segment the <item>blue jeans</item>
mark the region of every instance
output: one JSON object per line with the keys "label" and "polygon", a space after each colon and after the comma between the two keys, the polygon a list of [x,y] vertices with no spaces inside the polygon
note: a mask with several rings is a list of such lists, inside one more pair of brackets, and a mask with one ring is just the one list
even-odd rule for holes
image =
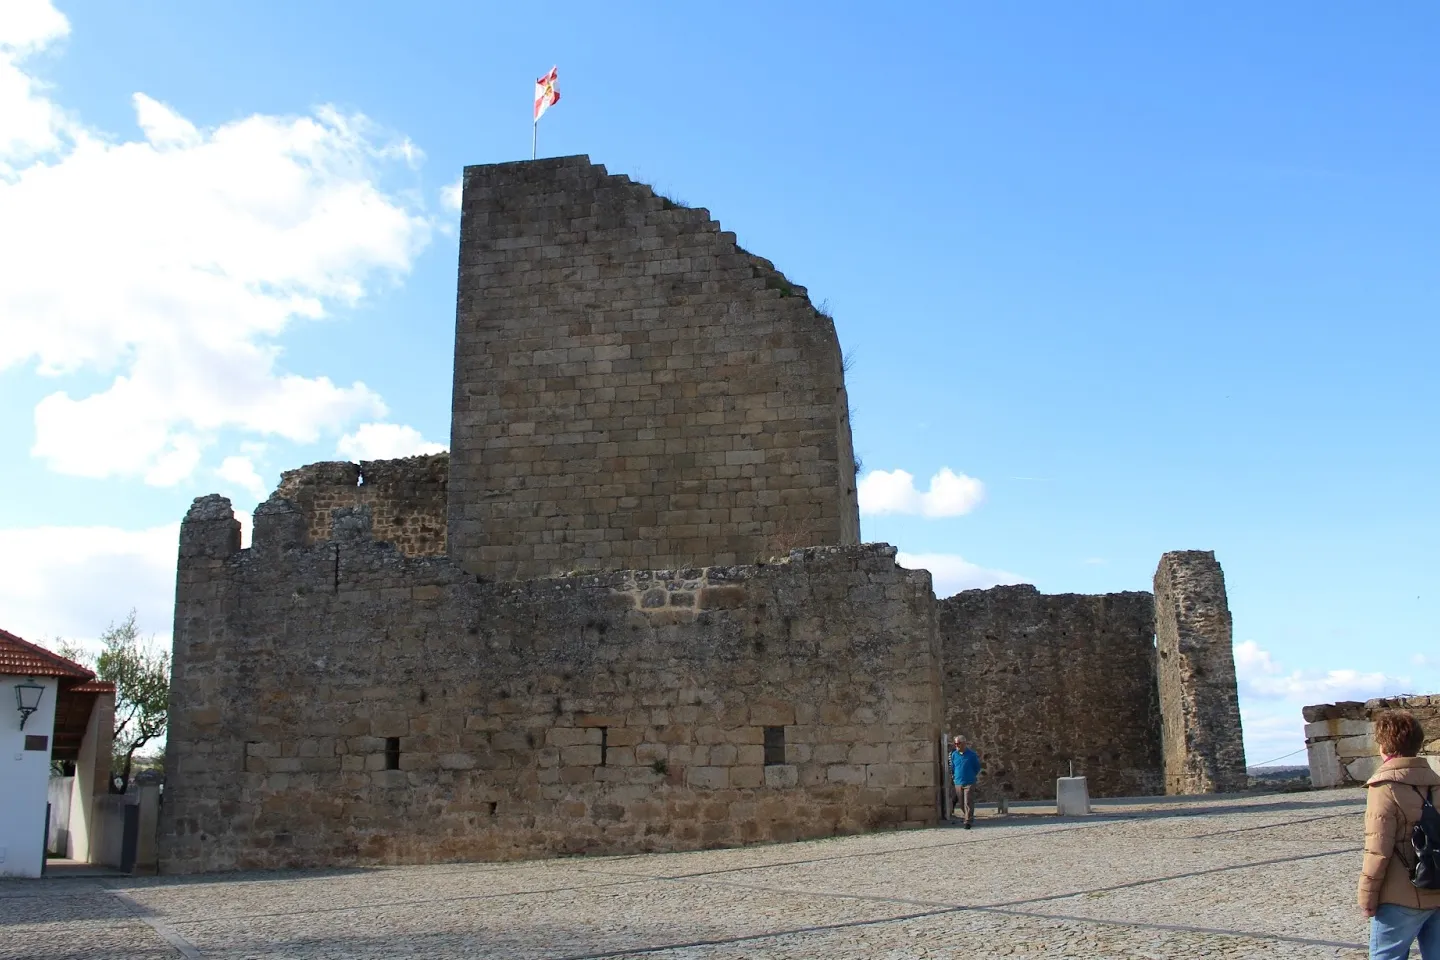
{"label": "blue jeans", "polygon": [[1370,960],[1408,960],[1411,942],[1418,941],[1422,960],[1440,960],[1440,909],[1417,909],[1389,903],[1380,904],[1371,922],[1370,943]]}

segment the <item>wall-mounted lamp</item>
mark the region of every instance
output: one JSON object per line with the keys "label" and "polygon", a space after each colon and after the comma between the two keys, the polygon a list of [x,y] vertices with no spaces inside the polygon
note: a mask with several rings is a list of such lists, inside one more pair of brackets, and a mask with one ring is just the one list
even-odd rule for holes
{"label": "wall-mounted lamp", "polygon": [[20,729],[23,729],[28,718],[32,714],[38,709],[45,688],[33,682],[33,678],[29,678],[32,682],[16,684],[15,689],[18,709],[21,715]]}

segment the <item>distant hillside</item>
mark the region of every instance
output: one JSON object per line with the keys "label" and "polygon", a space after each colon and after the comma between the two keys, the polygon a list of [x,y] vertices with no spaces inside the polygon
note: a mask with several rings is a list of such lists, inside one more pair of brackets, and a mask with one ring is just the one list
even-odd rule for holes
{"label": "distant hillside", "polygon": [[1251,788],[1310,789],[1309,766],[1280,766],[1247,767]]}

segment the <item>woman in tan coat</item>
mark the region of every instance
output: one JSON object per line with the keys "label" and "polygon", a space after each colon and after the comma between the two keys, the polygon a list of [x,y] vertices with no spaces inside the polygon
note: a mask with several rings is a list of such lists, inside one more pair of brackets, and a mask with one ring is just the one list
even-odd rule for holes
{"label": "woman in tan coat", "polygon": [[[1422,960],[1440,960],[1440,890],[1417,889],[1410,881],[1410,867],[1415,862],[1410,830],[1420,817],[1424,796],[1434,787],[1440,786],[1440,777],[1419,754],[1425,736],[1419,723],[1409,712],[1385,711],[1374,719],[1374,737],[1383,755],[1383,763],[1368,782],[1364,856],[1358,888],[1359,905],[1366,916],[1371,917],[1370,956],[1373,960],[1407,960],[1411,943],[1418,939]],[[1434,803],[1440,803],[1440,789],[1432,793]]]}

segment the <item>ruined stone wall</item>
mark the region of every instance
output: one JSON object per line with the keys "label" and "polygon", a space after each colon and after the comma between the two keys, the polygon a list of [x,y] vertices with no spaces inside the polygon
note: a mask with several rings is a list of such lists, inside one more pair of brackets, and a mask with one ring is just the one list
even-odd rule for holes
{"label": "ruined stone wall", "polygon": [[446,558],[413,558],[371,538],[366,508],[336,510],[331,541],[310,543],[307,515],[276,497],[256,510],[252,548],[242,550],[229,502],[214,496],[196,500],[181,528],[166,794],[160,836],[162,872],[530,857],[713,847],[936,822],[938,794],[939,656],[929,575],[896,567],[893,547],[874,545],[805,549],[776,564],[484,583]]}
{"label": "ruined stone wall", "polygon": [[1163,786],[1155,665],[1152,596],[1140,591],[1093,596],[1041,594],[1031,585],[965,591],[938,603],[938,622],[942,648],[947,732],[967,735],[986,765],[978,790],[983,798],[1039,799],[1055,797],[1055,779],[1070,772],[1087,777],[1091,796],[1133,796],[1161,793]]}
{"label": "ruined stone wall", "polygon": [[274,495],[290,500],[304,513],[310,542],[330,539],[331,510],[338,507],[369,506],[373,520],[375,538],[392,543],[408,556],[440,556],[446,553],[447,490],[449,467],[449,453],[390,460],[316,463],[283,473],[281,482]]}
{"label": "ruined stone wall", "polygon": [[705,210],[678,205],[582,156],[465,168],[457,304],[449,540],[451,555],[470,571],[500,578],[522,578],[585,569],[662,568],[755,562],[799,546],[858,543],[858,509],[841,354],[832,321],[812,307],[805,290],[738,245]]}
{"label": "ruined stone wall", "polygon": [[1373,719],[1383,710],[1405,710],[1415,715],[1427,735],[1421,753],[1436,771],[1440,773],[1440,695],[1372,699],[1365,702],[1350,701],[1304,707],[1303,712],[1311,785],[1316,788],[1364,784],[1382,763],[1381,752],[1373,737]]}
{"label": "ruined stone wall", "polygon": [[1155,623],[1166,789],[1170,795],[1241,791],[1248,786],[1232,642],[1232,626],[1223,572],[1212,551],[1179,551],[1163,554],[1154,579]]}

